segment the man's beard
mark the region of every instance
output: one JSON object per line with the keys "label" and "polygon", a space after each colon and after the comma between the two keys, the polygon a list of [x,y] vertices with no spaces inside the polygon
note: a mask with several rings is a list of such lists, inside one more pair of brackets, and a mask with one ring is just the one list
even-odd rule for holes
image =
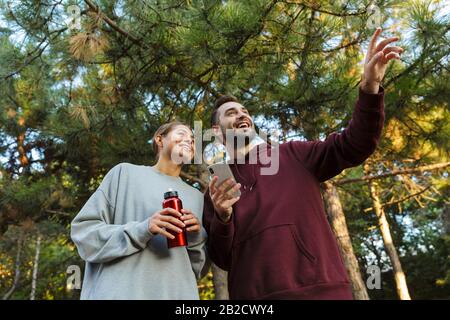
{"label": "man's beard", "polygon": [[224,138],[223,144],[228,147],[232,147],[232,149],[240,149],[249,145],[256,136],[256,131],[252,128],[248,128],[246,133],[239,129],[235,130],[235,128],[228,128],[221,126],[222,137]]}

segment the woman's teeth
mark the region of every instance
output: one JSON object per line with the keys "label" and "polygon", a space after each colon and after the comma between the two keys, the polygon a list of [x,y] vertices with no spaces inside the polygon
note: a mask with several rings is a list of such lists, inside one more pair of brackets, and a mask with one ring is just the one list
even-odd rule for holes
{"label": "woman's teeth", "polygon": [[190,151],[193,149],[189,146],[185,145],[180,145],[178,146],[189,151]]}

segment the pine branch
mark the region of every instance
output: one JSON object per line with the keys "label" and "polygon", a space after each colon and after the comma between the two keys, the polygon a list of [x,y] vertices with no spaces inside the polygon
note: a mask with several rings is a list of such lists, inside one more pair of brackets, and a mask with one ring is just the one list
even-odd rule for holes
{"label": "pine branch", "polygon": [[307,8],[321,13],[330,15],[338,17],[342,17],[357,16],[363,15],[367,13],[367,7],[362,10],[354,12],[349,12],[345,11],[341,12],[335,12],[323,9],[320,8],[320,4],[318,3],[310,3],[303,1],[281,1],[287,4],[293,4],[300,5]]}
{"label": "pine branch", "polygon": [[140,40],[134,36],[117,25],[117,23],[107,16],[101,11],[100,7],[89,0],[84,0],[84,1],[89,7],[89,8],[95,12],[100,15],[101,19],[104,21],[113,29],[127,38],[131,40],[131,41],[139,46],[143,46]]}

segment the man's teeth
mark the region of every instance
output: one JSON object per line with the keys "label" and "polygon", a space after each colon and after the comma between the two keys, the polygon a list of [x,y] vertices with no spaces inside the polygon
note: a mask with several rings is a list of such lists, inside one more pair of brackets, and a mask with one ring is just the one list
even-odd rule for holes
{"label": "man's teeth", "polygon": [[246,123],[242,123],[237,126],[239,128],[247,128],[250,126]]}

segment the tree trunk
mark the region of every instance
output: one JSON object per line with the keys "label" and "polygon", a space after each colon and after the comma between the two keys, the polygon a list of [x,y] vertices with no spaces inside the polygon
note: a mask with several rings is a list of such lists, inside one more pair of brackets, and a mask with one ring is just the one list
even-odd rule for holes
{"label": "tree trunk", "polygon": [[40,252],[41,246],[41,235],[38,235],[36,242],[36,246],[35,257],[33,267],[32,280],[31,289],[30,300],[35,300],[35,296],[37,280],[38,269]]}
{"label": "tree trunk", "polygon": [[450,235],[450,205],[447,203],[446,203],[443,210],[442,217],[444,228],[444,232],[446,235]]}
{"label": "tree trunk", "polygon": [[18,239],[17,240],[17,250],[15,262],[15,274],[12,286],[11,287],[8,291],[3,297],[3,300],[8,300],[13,293],[17,287],[20,277],[20,265],[21,257],[23,242],[23,236],[22,232],[21,232]]}
{"label": "tree trunk", "polygon": [[411,300],[408,290],[406,279],[404,272],[403,272],[400,260],[392,238],[389,226],[384,210],[381,205],[377,183],[373,181],[368,182],[371,197],[373,201],[373,206],[378,219],[379,226],[383,240],[386,251],[390,259],[393,269],[394,273],[397,292],[398,295],[401,300]]}
{"label": "tree trunk", "polygon": [[29,162],[28,157],[27,157],[24,144],[25,140],[25,121],[24,117],[20,117],[18,121],[19,126],[23,131],[18,134],[17,139],[17,147],[19,155],[20,164],[24,169],[28,166]]}
{"label": "tree trunk", "polygon": [[353,250],[351,240],[348,231],[345,217],[337,189],[331,182],[328,181],[323,184],[324,188],[323,197],[328,217],[329,216],[332,229],[336,237],[341,255],[348,273],[352,285],[353,297],[357,300],[369,300],[369,298],[363,278],[362,278],[358,262]]}
{"label": "tree trunk", "polygon": [[217,266],[213,263],[212,264],[213,282],[215,294],[215,299],[218,300],[229,300],[227,277],[228,273]]}

